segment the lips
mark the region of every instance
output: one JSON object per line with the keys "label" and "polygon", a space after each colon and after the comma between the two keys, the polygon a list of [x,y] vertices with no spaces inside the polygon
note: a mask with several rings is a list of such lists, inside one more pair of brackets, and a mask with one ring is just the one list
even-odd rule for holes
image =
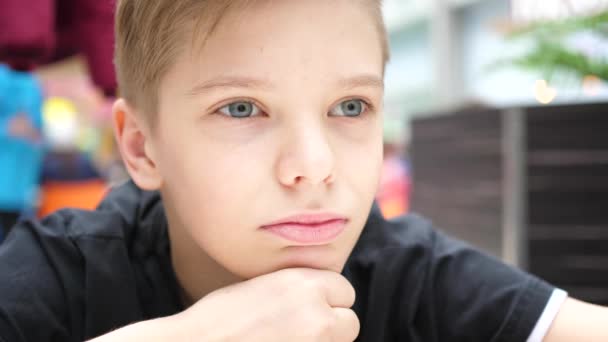
{"label": "lips", "polygon": [[262,229],[283,239],[302,245],[317,245],[328,244],[337,238],[345,229],[348,222],[347,218],[336,214],[328,213],[314,213],[312,214],[300,214],[281,219],[262,226]]}

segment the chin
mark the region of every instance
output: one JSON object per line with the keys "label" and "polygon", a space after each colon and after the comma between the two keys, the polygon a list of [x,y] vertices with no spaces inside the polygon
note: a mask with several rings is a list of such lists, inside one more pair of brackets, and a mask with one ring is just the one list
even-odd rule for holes
{"label": "chin", "polygon": [[343,251],[337,250],[335,246],[327,245],[322,246],[293,246],[287,247],[282,250],[279,265],[279,269],[294,268],[308,268],[338,272],[341,272],[346,261],[346,255]]}
{"label": "chin", "polygon": [[242,279],[250,279],[275,272],[280,270],[294,268],[306,268],[331,271],[341,273],[343,269],[350,251],[334,245],[322,245],[318,246],[290,246],[284,247],[275,253],[269,255],[262,259],[257,259],[254,264],[249,264],[231,265],[234,267],[225,267],[232,273]]}

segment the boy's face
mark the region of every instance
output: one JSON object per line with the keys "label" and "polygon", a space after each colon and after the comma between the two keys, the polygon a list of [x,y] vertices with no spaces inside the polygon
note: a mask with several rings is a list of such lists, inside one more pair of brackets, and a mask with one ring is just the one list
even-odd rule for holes
{"label": "boy's face", "polygon": [[[159,118],[154,133],[147,137],[147,148],[157,170],[172,230],[180,229],[202,250],[227,270],[240,277],[249,278],[287,267],[308,267],[340,271],[360,234],[370,209],[377,186],[382,156],[382,98],[383,60],[379,33],[370,12],[357,0],[271,1],[226,15],[201,51],[185,51],[166,75],[159,90]],[[329,212],[347,219],[344,229],[337,237],[322,237],[308,241],[295,241],[270,232],[264,226],[292,215]],[[298,230],[286,230],[288,234],[298,234]]]}

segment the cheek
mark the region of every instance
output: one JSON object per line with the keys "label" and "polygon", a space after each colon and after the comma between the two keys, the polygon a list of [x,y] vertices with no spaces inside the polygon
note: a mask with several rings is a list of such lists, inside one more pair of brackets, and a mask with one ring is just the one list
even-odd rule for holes
{"label": "cheek", "polygon": [[256,220],[252,212],[255,205],[252,200],[260,193],[256,179],[260,178],[260,171],[255,169],[243,155],[234,150],[222,152],[221,147],[210,145],[204,146],[194,143],[192,148],[185,148],[177,153],[173,153],[165,160],[169,166],[164,176],[166,180],[163,191],[167,200],[172,202],[175,215],[199,246],[219,262],[227,265],[236,258],[233,250],[246,251],[255,227]]}
{"label": "cheek", "polygon": [[[357,127],[350,127],[350,130],[338,130],[337,137],[335,141],[336,168],[340,176],[344,176],[351,185],[357,188],[359,192],[370,193],[375,193],[379,180],[383,157],[382,134],[382,130],[379,124],[374,122],[365,126]],[[358,195],[365,195],[361,193]]]}
{"label": "cheek", "polygon": [[246,206],[251,205],[248,199],[255,198],[260,192],[260,188],[269,177],[267,166],[270,162],[266,159],[270,154],[264,153],[263,144],[254,143],[244,144],[228,144],[221,140],[206,136],[198,132],[188,134],[184,129],[181,134],[173,136],[162,146],[163,156],[160,168],[165,184],[165,188],[179,198],[178,201],[183,202],[181,207],[189,208],[185,215],[202,216],[206,218],[223,219],[234,217],[233,212],[237,210],[245,210]]}

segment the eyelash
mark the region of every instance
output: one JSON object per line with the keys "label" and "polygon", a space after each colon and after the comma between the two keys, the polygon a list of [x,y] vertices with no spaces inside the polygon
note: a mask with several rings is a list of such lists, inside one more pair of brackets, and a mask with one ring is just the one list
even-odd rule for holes
{"label": "eyelash", "polygon": [[[361,101],[364,105],[365,109],[359,116],[354,117],[350,117],[344,116],[346,118],[353,119],[362,118],[367,115],[375,112],[375,106],[369,101],[363,98],[359,97],[353,97],[349,98],[345,98],[335,103],[332,107],[333,108],[339,104],[345,102],[355,100]],[[339,117],[341,116],[336,116]]]}
{"label": "eyelash", "polygon": [[[266,116],[268,115],[266,110],[256,101],[252,99],[248,98],[243,98],[239,99],[234,99],[223,103],[223,104],[216,106],[212,113],[219,116],[229,120],[240,120],[249,119]],[[229,105],[238,102],[246,102],[251,103],[259,108],[261,112],[261,114],[254,117],[240,118],[236,118],[228,116],[224,114],[220,113],[220,109]],[[331,106],[332,109],[339,104],[345,102],[355,100],[359,100],[364,104],[365,110],[358,116],[354,117],[350,117],[344,116],[345,118],[354,119],[361,118],[371,113],[375,113],[375,107],[370,101],[363,98],[357,97],[343,98]]]}
{"label": "eyelash", "polygon": [[[214,115],[218,115],[227,119],[232,120],[243,120],[243,118],[239,119],[240,118],[234,118],[221,113],[220,112],[221,109],[232,104],[240,102],[245,102],[250,103],[258,107],[261,111],[260,115],[255,116],[260,117],[267,116],[267,112],[262,105],[261,105],[256,101],[252,99],[248,98],[237,98],[227,101],[226,101],[219,105],[215,106],[215,109],[211,111]],[[250,119],[253,117],[249,117],[246,119]]]}

